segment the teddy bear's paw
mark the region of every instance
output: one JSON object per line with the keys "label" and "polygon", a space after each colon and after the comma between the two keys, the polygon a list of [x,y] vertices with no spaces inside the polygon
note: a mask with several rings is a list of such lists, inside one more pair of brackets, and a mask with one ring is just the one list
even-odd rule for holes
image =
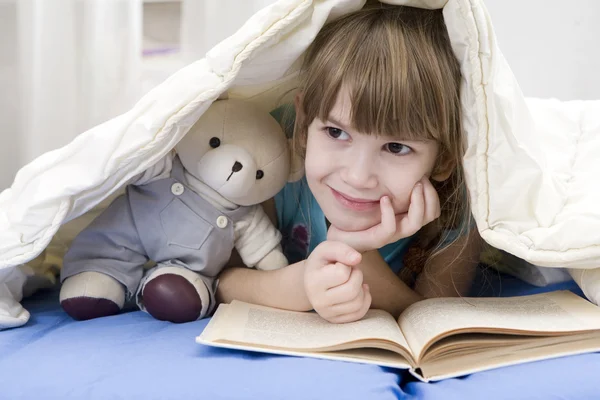
{"label": "teddy bear's paw", "polygon": [[120,283],[110,276],[95,272],[84,272],[68,278],[63,282],[60,293],[60,304],[67,314],[76,320],[86,320],[118,314],[123,307],[125,295],[125,288]]}
{"label": "teddy bear's paw", "polygon": [[142,291],[141,301],[145,310],[156,319],[176,323],[183,323],[197,320],[205,316],[210,298],[206,286],[200,277],[194,272],[183,268],[173,267],[167,267],[159,269],[148,278]]}
{"label": "teddy bear's paw", "polygon": [[288,261],[287,259],[280,249],[274,249],[261,260],[256,264],[256,268],[262,270],[273,270],[282,268],[288,266]]}

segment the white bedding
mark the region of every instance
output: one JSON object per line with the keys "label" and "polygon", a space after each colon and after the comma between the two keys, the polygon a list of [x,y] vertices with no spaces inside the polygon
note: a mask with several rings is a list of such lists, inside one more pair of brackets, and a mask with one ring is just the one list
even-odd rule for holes
{"label": "white bedding", "polygon": [[[20,170],[12,186],[0,194],[0,329],[24,324],[29,316],[18,304],[23,275],[16,267],[38,256],[47,246],[63,224],[89,211],[135,176],[165,156],[216,98],[227,90],[230,97],[248,97],[268,110],[274,107],[278,98],[293,80],[298,59],[326,21],[362,7],[364,0],[280,0],[256,14],[236,33],[213,48],[206,57],[179,71],[146,95],[128,112],[80,135],[67,146],[43,155]],[[386,2],[432,8],[443,7],[451,41],[463,73],[462,100],[468,149],[464,161],[474,216],[481,235],[490,244],[537,265],[560,267],[594,268],[600,255],[600,199],[600,189],[592,183],[600,168],[596,155],[600,149],[600,102],[560,102],[552,100],[525,99],[497,46],[488,15],[482,0],[391,0]]]}

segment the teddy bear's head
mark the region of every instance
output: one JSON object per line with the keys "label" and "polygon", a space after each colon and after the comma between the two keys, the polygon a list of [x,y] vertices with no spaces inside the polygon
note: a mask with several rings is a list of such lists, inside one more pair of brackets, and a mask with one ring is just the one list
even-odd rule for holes
{"label": "teddy bear's head", "polygon": [[286,137],[277,121],[268,113],[249,102],[241,100],[229,99],[215,101],[176,146],[176,150],[183,165],[188,172],[227,199],[236,204],[246,206],[260,203],[272,197],[283,188],[286,182],[300,179],[303,170],[292,154]]}

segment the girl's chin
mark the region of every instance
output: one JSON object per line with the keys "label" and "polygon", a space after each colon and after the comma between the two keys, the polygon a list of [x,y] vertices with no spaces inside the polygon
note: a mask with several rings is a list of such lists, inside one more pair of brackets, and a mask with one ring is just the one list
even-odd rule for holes
{"label": "girl's chin", "polygon": [[340,218],[340,219],[332,221],[330,219],[330,223],[338,229],[343,231],[350,232],[355,232],[367,230],[373,227],[379,223],[379,221],[369,221],[351,220]]}

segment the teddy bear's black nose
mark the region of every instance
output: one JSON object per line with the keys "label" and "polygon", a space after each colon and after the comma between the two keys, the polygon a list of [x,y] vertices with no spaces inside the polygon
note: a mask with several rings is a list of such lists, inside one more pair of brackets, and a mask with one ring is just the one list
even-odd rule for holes
{"label": "teddy bear's black nose", "polygon": [[242,170],[243,166],[242,164],[236,161],[233,166],[232,168],[232,172],[240,172],[238,171]]}

